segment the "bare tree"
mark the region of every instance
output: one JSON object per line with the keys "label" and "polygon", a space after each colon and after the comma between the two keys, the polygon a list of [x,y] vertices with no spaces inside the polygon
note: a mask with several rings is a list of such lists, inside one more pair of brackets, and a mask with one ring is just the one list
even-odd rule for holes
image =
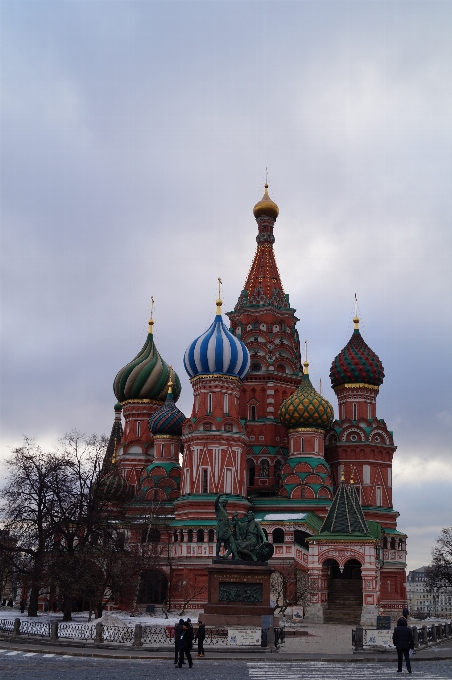
{"label": "bare tree", "polygon": [[53,481],[52,490],[55,502],[52,518],[52,527],[55,540],[48,566],[49,578],[58,585],[63,597],[64,620],[70,620],[74,599],[87,598],[94,603],[97,612],[101,615],[106,591],[113,597],[118,592],[120,567],[127,561],[120,511],[112,513],[108,501],[101,492],[101,469],[108,440],[103,436],[92,435],[88,437],[77,431],[72,431],[60,440],[59,455],[65,463],[65,467]]}
{"label": "bare tree", "polygon": [[440,593],[452,593],[452,527],[443,528],[432,551],[432,562],[427,571],[427,590],[436,596]]}
{"label": "bare tree", "polygon": [[29,587],[29,597],[28,616],[37,616],[39,595],[44,583],[47,557],[53,546],[54,532],[52,517],[55,505],[52,488],[56,478],[60,476],[64,463],[54,454],[45,452],[31,439],[25,436],[23,445],[14,449],[10,458],[5,461],[8,471],[6,483],[0,493],[1,507],[0,511],[3,522],[4,530],[8,531],[13,539],[8,545],[3,544],[4,552],[10,555],[14,570]]}
{"label": "bare tree", "polygon": [[271,577],[271,594],[274,601],[281,614],[284,615],[288,607],[300,605],[306,606],[309,593],[309,579],[307,574],[303,571],[299,569],[293,561],[286,563],[273,566],[275,570]]}
{"label": "bare tree", "polygon": [[202,579],[190,573],[185,573],[176,577],[174,584],[174,589],[175,593],[182,603],[182,606],[178,616],[183,615],[188,605],[193,601],[207,593],[207,585],[204,579]]}
{"label": "bare tree", "polygon": [[5,592],[7,587],[11,585],[14,572],[14,564],[13,560],[12,549],[14,546],[14,539],[10,536],[10,532],[7,530],[0,530],[0,602],[5,594]]}

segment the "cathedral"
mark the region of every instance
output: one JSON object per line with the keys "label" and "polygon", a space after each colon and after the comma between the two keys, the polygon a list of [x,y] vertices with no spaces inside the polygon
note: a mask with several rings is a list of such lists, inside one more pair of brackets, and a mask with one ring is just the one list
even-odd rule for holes
{"label": "cathedral", "polygon": [[103,491],[112,507],[122,507],[128,518],[128,540],[133,544],[153,543],[155,558],[143,574],[136,595],[138,607],[170,600],[171,604],[200,609],[207,601],[207,574],[205,570],[216,554],[214,501],[219,494],[227,495],[229,514],[253,512],[275,550],[269,564],[276,568],[292,567],[308,576],[309,588],[305,610],[306,620],[313,622],[343,622],[373,624],[379,611],[397,616],[405,602],[406,535],[397,530],[397,516],[392,504],[392,462],[395,449],[393,435],[377,412],[377,397],[385,376],[381,360],[362,338],[357,315],[349,341],[331,362],[330,381],[337,398],[337,411],[311,383],[307,358],[302,362],[296,312],[283,288],[274,253],[274,228],[280,209],[270,197],[266,184],[264,196],[253,208],[257,229],[257,248],[246,280],[234,309],[223,316],[220,294],[211,326],[201,335],[189,342],[183,360],[193,391],[192,413],[184,415],[176,405],[182,389],[179,377],[165,361],[154,343],[152,317],[144,346],[138,354],[117,373],[113,387],[116,399],[115,418],[104,464]]}

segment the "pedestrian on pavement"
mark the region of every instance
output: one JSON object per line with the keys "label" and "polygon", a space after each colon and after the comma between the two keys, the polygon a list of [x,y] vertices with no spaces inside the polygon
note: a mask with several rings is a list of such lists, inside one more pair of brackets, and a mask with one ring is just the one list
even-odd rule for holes
{"label": "pedestrian on pavement", "polygon": [[205,629],[205,624],[199,620],[198,623],[198,628],[194,640],[198,645],[198,652],[197,657],[203,657],[205,656],[203,644],[206,636]]}
{"label": "pedestrian on pavement", "polygon": [[411,628],[407,626],[407,621],[405,617],[400,617],[397,622],[397,625],[394,630],[393,635],[393,643],[397,649],[398,661],[398,667],[397,672],[402,672],[403,657],[405,657],[405,661],[408,673],[412,673],[410,661],[410,650],[414,649],[414,640]]}
{"label": "pedestrian on pavement", "polygon": [[182,668],[183,660],[185,655],[188,661],[190,670],[193,666],[193,663],[191,654],[191,650],[193,639],[193,630],[190,626],[189,622],[185,621],[183,624],[183,630],[181,636],[179,640],[179,659],[178,668]]}
{"label": "pedestrian on pavement", "polygon": [[183,619],[180,619],[178,624],[176,624],[174,628],[175,636],[175,657],[174,664],[178,666],[179,660],[179,643],[183,630],[183,623],[184,623]]}
{"label": "pedestrian on pavement", "polygon": [[406,603],[405,605],[402,612],[402,616],[406,619],[408,620],[409,612],[408,606]]}

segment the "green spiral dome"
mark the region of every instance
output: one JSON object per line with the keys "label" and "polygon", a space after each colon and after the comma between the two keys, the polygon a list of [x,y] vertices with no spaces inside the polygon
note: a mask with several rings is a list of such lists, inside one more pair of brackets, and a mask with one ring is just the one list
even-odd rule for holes
{"label": "green spiral dome", "polygon": [[152,400],[164,402],[168,391],[168,383],[171,375],[173,383],[173,397],[176,402],[181,392],[181,385],[179,377],[161,357],[155,345],[151,331],[147,336],[143,347],[136,357],[118,372],[113,383],[114,394],[120,403],[129,400]]}

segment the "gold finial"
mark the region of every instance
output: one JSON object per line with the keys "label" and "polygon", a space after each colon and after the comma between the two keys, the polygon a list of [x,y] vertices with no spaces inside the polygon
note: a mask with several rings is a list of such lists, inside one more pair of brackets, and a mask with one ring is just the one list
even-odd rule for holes
{"label": "gold finial", "polygon": [[151,310],[150,319],[148,323],[149,327],[148,333],[151,334],[153,334],[153,328],[154,322],[153,318],[154,300],[153,296],[151,296]]}
{"label": "gold finial", "polygon": [[116,456],[117,442],[115,442],[114,446],[114,450],[111,461],[112,465],[115,465],[116,463]]}
{"label": "gold finial", "polygon": [[308,355],[308,343],[306,339],[305,341],[305,361],[303,365],[304,367],[304,374],[308,374],[309,373],[308,366],[309,368]]}
{"label": "gold finial", "polygon": [[174,384],[172,380],[172,376],[173,370],[171,365],[170,368],[170,375],[168,385],[168,394],[172,394],[172,389]]}
{"label": "gold finial", "polygon": [[345,482],[344,466],[341,466],[341,482]]}
{"label": "gold finial", "polygon": [[221,289],[222,281],[220,277],[218,277],[218,298],[216,302],[217,308],[216,313],[217,315],[221,315],[221,308],[222,304],[221,295]]}
{"label": "gold finial", "polygon": [[350,465],[350,484],[354,484],[354,476],[353,465]]}
{"label": "gold finial", "polygon": [[354,316],[354,318],[353,320],[355,329],[359,329],[359,325],[358,308],[357,296],[355,292]]}

